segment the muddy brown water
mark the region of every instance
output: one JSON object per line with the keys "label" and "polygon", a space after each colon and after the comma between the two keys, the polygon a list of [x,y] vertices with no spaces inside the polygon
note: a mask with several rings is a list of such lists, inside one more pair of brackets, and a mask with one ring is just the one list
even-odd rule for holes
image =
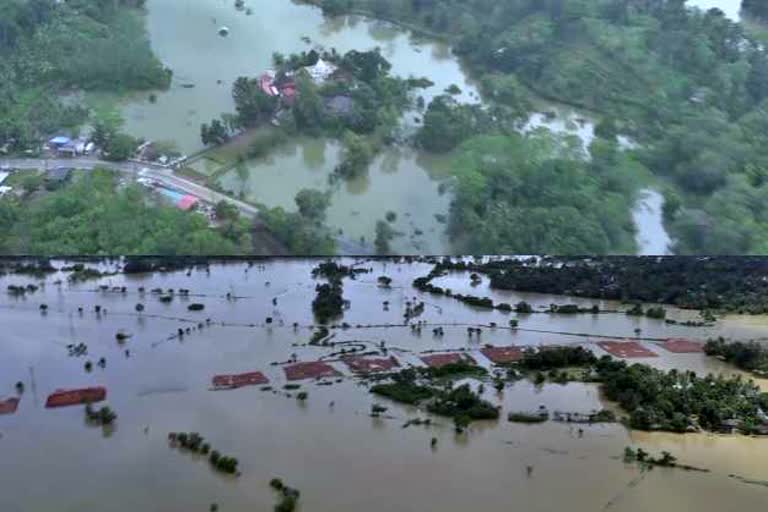
{"label": "muddy brown water", "polygon": [[[296,354],[301,361],[328,355],[328,348],[293,346],[308,341],[314,282],[309,275],[314,262],[299,259],[265,262],[263,269],[239,263],[213,265],[209,274],[202,270],[137,276],[114,276],[75,285],[54,285],[60,274],[47,277],[44,289],[20,299],[0,293],[0,396],[12,396],[14,383],[22,379],[27,387],[16,415],[0,416],[0,510],[13,512],[30,510],[173,511],[206,510],[213,501],[224,511],[269,510],[277,500],[267,483],[275,475],[301,490],[302,511],[464,510],[482,505],[483,510],[686,510],[715,511],[734,506],[757,509],[768,499],[768,488],[731,479],[729,473],[756,480],[768,479],[768,440],[741,437],[630,432],[620,425],[585,426],[582,438],[572,426],[555,423],[527,426],[500,421],[474,423],[467,435],[455,435],[450,421],[436,417],[434,426],[401,428],[406,419],[429,416],[415,409],[375,398],[337,363],[345,378],[329,387],[304,382],[310,398],[305,402],[252,388],[218,392],[208,391],[211,375],[262,369],[278,390],[286,382],[279,366],[269,365]],[[343,319],[351,324],[400,324],[406,300],[416,297],[429,303],[420,319],[447,325],[445,337],[436,340],[426,328],[420,337],[404,327],[354,328],[337,332],[335,340],[385,341],[402,363],[416,362],[418,351],[460,347],[475,351],[483,343],[520,344],[589,342],[589,338],[538,333],[523,328],[631,337],[638,324],[646,337],[686,336],[699,339],[717,333],[756,338],[767,331],[765,317],[728,318],[709,328],[688,328],[620,315],[555,316],[541,313],[520,318],[520,331],[484,328],[480,341],[468,339],[465,324],[505,323],[514,315],[472,309],[450,298],[421,295],[410,286],[412,278],[428,273],[430,265],[365,262],[374,272],[345,283],[345,296],[352,302]],[[534,386],[523,380],[498,393],[486,385],[485,397],[502,405],[503,413],[546,405],[551,409],[587,411],[605,406],[596,386],[584,384]],[[58,387],[107,385],[108,403],[118,414],[115,432],[108,436],[84,423],[82,407],[47,410],[43,406],[46,395]],[[205,460],[168,448],[168,431],[200,431],[216,450],[239,457],[242,475],[234,479],[213,472]],[[656,453],[668,449],[683,462],[713,470],[707,474],[664,469],[643,473],[619,460],[624,447],[631,444]],[[671,354],[646,342],[660,357],[640,361],[658,366],[733,373],[733,368],[699,354]],[[521,297],[537,306],[572,301],[564,297],[485,291],[486,281],[472,288],[467,275],[451,274],[441,284],[510,302]],[[187,288],[200,295],[163,304],[149,293],[150,288]],[[213,324],[180,339],[166,339],[178,329],[209,317]],[[68,357],[65,344],[83,341],[90,347],[87,358]],[[373,402],[389,405],[388,418],[372,419],[367,415]],[[35,281],[23,276],[0,276],[0,288]],[[85,373],[83,363],[104,356],[108,366]],[[128,287],[126,294],[95,291],[100,284]],[[379,274],[393,277],[392,289],[384,290],[375,284]],[[122,347],[114,338],[119,329],[134,334]],[[190,301],[206,304],[203,312],[187,312]],[[140,316],[133,309],[138,301],[147,307]],[[98,316],[93,312],[96,303],[108,311]],[[48,314],[40,314],[39,304],[48,303]],[[432,436],[439,440],[435,451],[429,447]],[[141,285],[148,289],[143,299],[136,290]],[[276,320],[271,328],[264,323],[268,315]],[[227,292],[243,298],[227,301]],[[681,318],[691,313],[670,311]]]}

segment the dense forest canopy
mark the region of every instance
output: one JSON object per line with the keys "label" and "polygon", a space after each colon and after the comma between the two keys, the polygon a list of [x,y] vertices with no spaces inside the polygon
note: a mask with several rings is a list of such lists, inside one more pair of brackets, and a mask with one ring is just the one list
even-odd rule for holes
{"label": "dense forest canopy", "polygon": [[218,208],[222,221],[220,229],[212,230],[204,216],[179,210],[171,206],[157,206],[147,201],[145,193],[139,185],[120,185],[117,175],[109,171],[95,170],[74,180],[72,184],[30,201],[23,206],[16,200],[0,200],[0,217],[3,227],[0,237],[0,254],[71,254],[158,254],[215,255],[251,253],[250,222],[238,218],[238,214],[230,208]]}
{"label": "dense forest canopy", "polygon": [[143,21],[135,9],[143,6],[145,0],[68,0],[62,3],[51,0],[0,0],[0,146],[7,144],[9,150],[24,150],[36,147],[41,138],[63,128],[74,128],[85,120],[88,112],[77,104],[65,104],[58,99],[59,93],[72,89],[115,91],[164,87],[169,84],[170,74],[154,56],[144,33]]}

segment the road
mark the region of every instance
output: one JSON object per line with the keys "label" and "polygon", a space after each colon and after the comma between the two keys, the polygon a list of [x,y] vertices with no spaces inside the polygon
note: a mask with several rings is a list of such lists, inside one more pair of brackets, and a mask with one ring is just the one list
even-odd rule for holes
{"label": "road", "polygon": [[16,159],[0,160],[0,166],[6,166],[16,169],[48,169],[58,167],[68,167],[91,170],[97,167],[106,168],[123,173],[144,176],[157,181],[167,186],[198,197],[207,202],[215,204],[223,200],[237,207],[241,214],[251,219],[256,219],[260,212],[254,206],[235,199],[187,179],[174,174],[171,169],[160,165],[134,162],[112,162],[104,161],[93,158],[70,158],[68,159]]}
{"label": "road", "polygon": [[[174,174],[172,169],[161,165],[138,162],[112,162],[86,157],[61,159],[8,159],[0,160],[0,168],[6,166],[18,170],[48,169],[58,167],[68,167],[91,170],[97,167],[109,169],[123,173],[150,178],[157,181],[166,186],[197,197],[212,204],[224,201],[236,207],[243,216],[253,220],[256,232],[262,233],[259,237],[259,245],[264,247],[264,251],[270,254],[288,254],[287,249],[273,237],[266,235],[267,231],[265,226],[259,220],[259,210],[254,206],[216,191],[180,176]],[[336,241],[341,254],[362,255],[372,254],[371,247],[343,236],[339,236]]]}

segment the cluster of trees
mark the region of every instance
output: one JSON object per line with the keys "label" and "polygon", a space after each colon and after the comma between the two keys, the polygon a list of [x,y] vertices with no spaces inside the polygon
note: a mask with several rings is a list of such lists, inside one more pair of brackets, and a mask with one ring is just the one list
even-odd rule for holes
{"label": "cluster of trees", "polygon": [[525,351],[523,358],[517,363],[524,369],[538,371],[543,371],[573,367],[579,367],[590,366],[596,363],[597,359],[591,351],[580,347],[547,347],[543,349],[530,349]]}
{"label": "cluster of trees", "polygon": [[330,198],[328,193],[312,189],[304,189],[298,192],[295,199],[298,208],[297,212],[288,212],[280,207],[262,210],[261,219],[269,229],[272,234],[286,246],[291,255],[328,255],[335,254],[337,241],[325,223],[327,209],[330,205]]}
{"label": "cluster of trees", "polygon": [[0,145],[7,144],[11,152],[38,148],[42,138],[54,131],[66,128],[74,130],[87,118],[87,109],[77,103],[62,103],[57,96],[61,90],[78,89],[109,91],[162,88],[170,84],[171,73],[154,57],[144,31],[143,21],[135,10],[144,6],[143,0],[117,0],[113,1],[75,0],[60,2],[53,0],[5,0],[0,11]]}
{"label": "cluster of trees", "polygon": [[480,394],[473,391],[467,383],[457,387],[444,386],[444,379],[460,377],[477,372],[477,367],[464,363],[453,365],[446,365],[445,370],[432,368],[422,369],[405,369],[391,375],[391,382],[376,385],[371,388],[371,392],[403,403],[415,404],[428,399],[427,410],[432,413],[453,418],[458,431],[463,430],[472,420],[495,419],[499,418],[499,409],[489,402],[481,398]]}
{"label": "cluster of trees", "polygon": [[[481,263],[472,263],[445,259],[437,263],[427,278],[421,278],[416,285],[449,270],[461,270],[488,274],[491,288],[634,302],[651,302],[674,305],[685,308],[705,310],[709,309],[751,314],[761,314],[768,311],[768,283],[763,279],[768,271],[768,261],[759,257],[712,257],[706,258],[684,257],[608,257],[602,258],[558,257],[539,260],[506,259]],[[653,314],[661,315],[660,311]]]}
{"label": "cluster of trees", "polygon": [[[768,211],[763,206],[768,196],[768,115],[765,107],[768,96],[768,51],[745,31],[744,26],[728,19],[720,9],[701,10],[689,7],[684,0],[646,0],[639,2],[619,0],[443,0],[319,0],[326,12],[365,11],[451,38],[456,53],[468,61],[489,99],[510,109],[493,117],[509,120],[525,110],[526,96],[516,84],[523,84],[540,96],[595,112],[600,118],[598,137],[609,140],[619,131],[633,136],[642,146],[633,152],[640,163],[669,183],[665,219],[675,241],[675,251],[683,254],[720,253],[765,253],[768,248]],[[498,206],[490,219],[506,219],[510,225],[539,225],[535,233],[549,232],[549,225],[564,227],[551,239],[502,243],[507,239],[519,239],[518,233],[508,229],[505,236],[488,235],[458,246],[459,250],[505,252],[521,247],[530,252],[608,252],[632,250],[615,234],[627,230],[629,200],[621,204],[588,208],[580,211],[615,211],[599,221],[609,224],[607,239],[591,218],[583,219],[578,211],[532,212],[523,217]],[[448,149],[464,138],[473,122],[469,107],[449,108],[446,99],[438,99],[428,113],[420,138],[425,147]],[[743,0],[744,9],[755,16],[766,17],[766,3],[759,0]],[[594,172],[575,176],[580,188],[589,185]],[[575,232],[580,244],[558,243],[559,239],[573,238]],[[533,191],[525,199],[535,205],[540,197]],[[475,178],[478,189],[491,185]],[[500,127],[494,122],[490,129],[495,133]],[[545,195],[541,207],[549,206]],[[600,201],[600,193],[589,197]]]}
{"label": "cluster of trees", "polygon": [[203,455],[207,455],[209,462],[213,468],[219,471],[230,474],[236,474],[238,471],[238,466],[239,462],[235,457],[225,456],[216,450],[212,450],[210,444],[205,442],[205,438],[196,432],[172,432],[168,434],[168,439],[171,445]]}
{"label": "cluster of trees", "polygon": [[700,428],[711,431],[719,431],[726,420],[736,420],[744,431],[749,432],[762,423],[758,410],[768,408],[768,394],[761,392],[759,387],[752,381],[743,380],[741,376],[729,377],[709,375],[701,377],[690,371],[680,372],[674,369],[667,372],[639,364],[629,365],[623,361],[616,361],[604,355],[595,366],[607,397],[617,402],[630,414],[629,423],[632,428],[643,430],[663,430],[679,432]]}
{"label": "cluster of trees", "polygon": [[742,0],[742,10],[751,16],[764,20],[768,19],[768,4],[761,0]]}
{"label": "cluster of trees", "polygon": [[231,222],[224,222],[220,230],[210,228],[204,216],[181,211],[173,207],[148,204],[145,191],[138,185],[118,186],[118,177],[110,171],[97,169],[75,178],[72,183],[38,198],[25,202],[9,197],[0,199],[0,217],[5,227],[0,237],[0,253],[11,254],[160,254],[210,255],[252,253],[249,223],[231,218]]}
{"label": "cluster of trees", "polygon": [[506,135],[479,135],[468,140],[458,148],[453,170],[457,178],[455,196],[450,213],[449,232],[458,251],[468,253],[505,253],[512,254],[553,252],[563,254],[606,253],[613,251],[635,253],[634,226],[628,206],[632,201],[638,180],[645,172],[641,165],[613,142],[599,140],[592,145],[592,158],[587,159],[580,147],[574,146],[573,142],[545,133],[522,135],[513,132]]}
{"label": "cluster of trees", "polygon": [[746,342],[738,341],[730,342],[721,337],[708,340],[703,349],[707,355],[719,357],[743,370],[754,372],[761,375],[768,375],[768,348],[761,344],[755,341],[750,341]]}
{"label": "cluster of trees", "polygon": [[313,278],[323,278],[327,280],[327,283],[318,284],[316,287],[316,296],[312,303],[312,308],[315,316],[320,323],[324,324],[331,320],[342,316],[345,303],[343,296],[343,277],[355,278],[357,271],[351,267],[339,264],[333,261],[328,261],[320,264],[312,270],[312,274]]}

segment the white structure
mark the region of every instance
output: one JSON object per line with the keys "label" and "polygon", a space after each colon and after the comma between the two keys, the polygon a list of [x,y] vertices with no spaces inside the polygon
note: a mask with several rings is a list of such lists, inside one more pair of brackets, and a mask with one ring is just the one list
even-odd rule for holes
{"label": "white structure", "polygon": [[321,57],[314,66],[308,66],[304,68],[308,73],[313,81],[319,84],[327,80],[336,70],[336,66],[325,61]]}

